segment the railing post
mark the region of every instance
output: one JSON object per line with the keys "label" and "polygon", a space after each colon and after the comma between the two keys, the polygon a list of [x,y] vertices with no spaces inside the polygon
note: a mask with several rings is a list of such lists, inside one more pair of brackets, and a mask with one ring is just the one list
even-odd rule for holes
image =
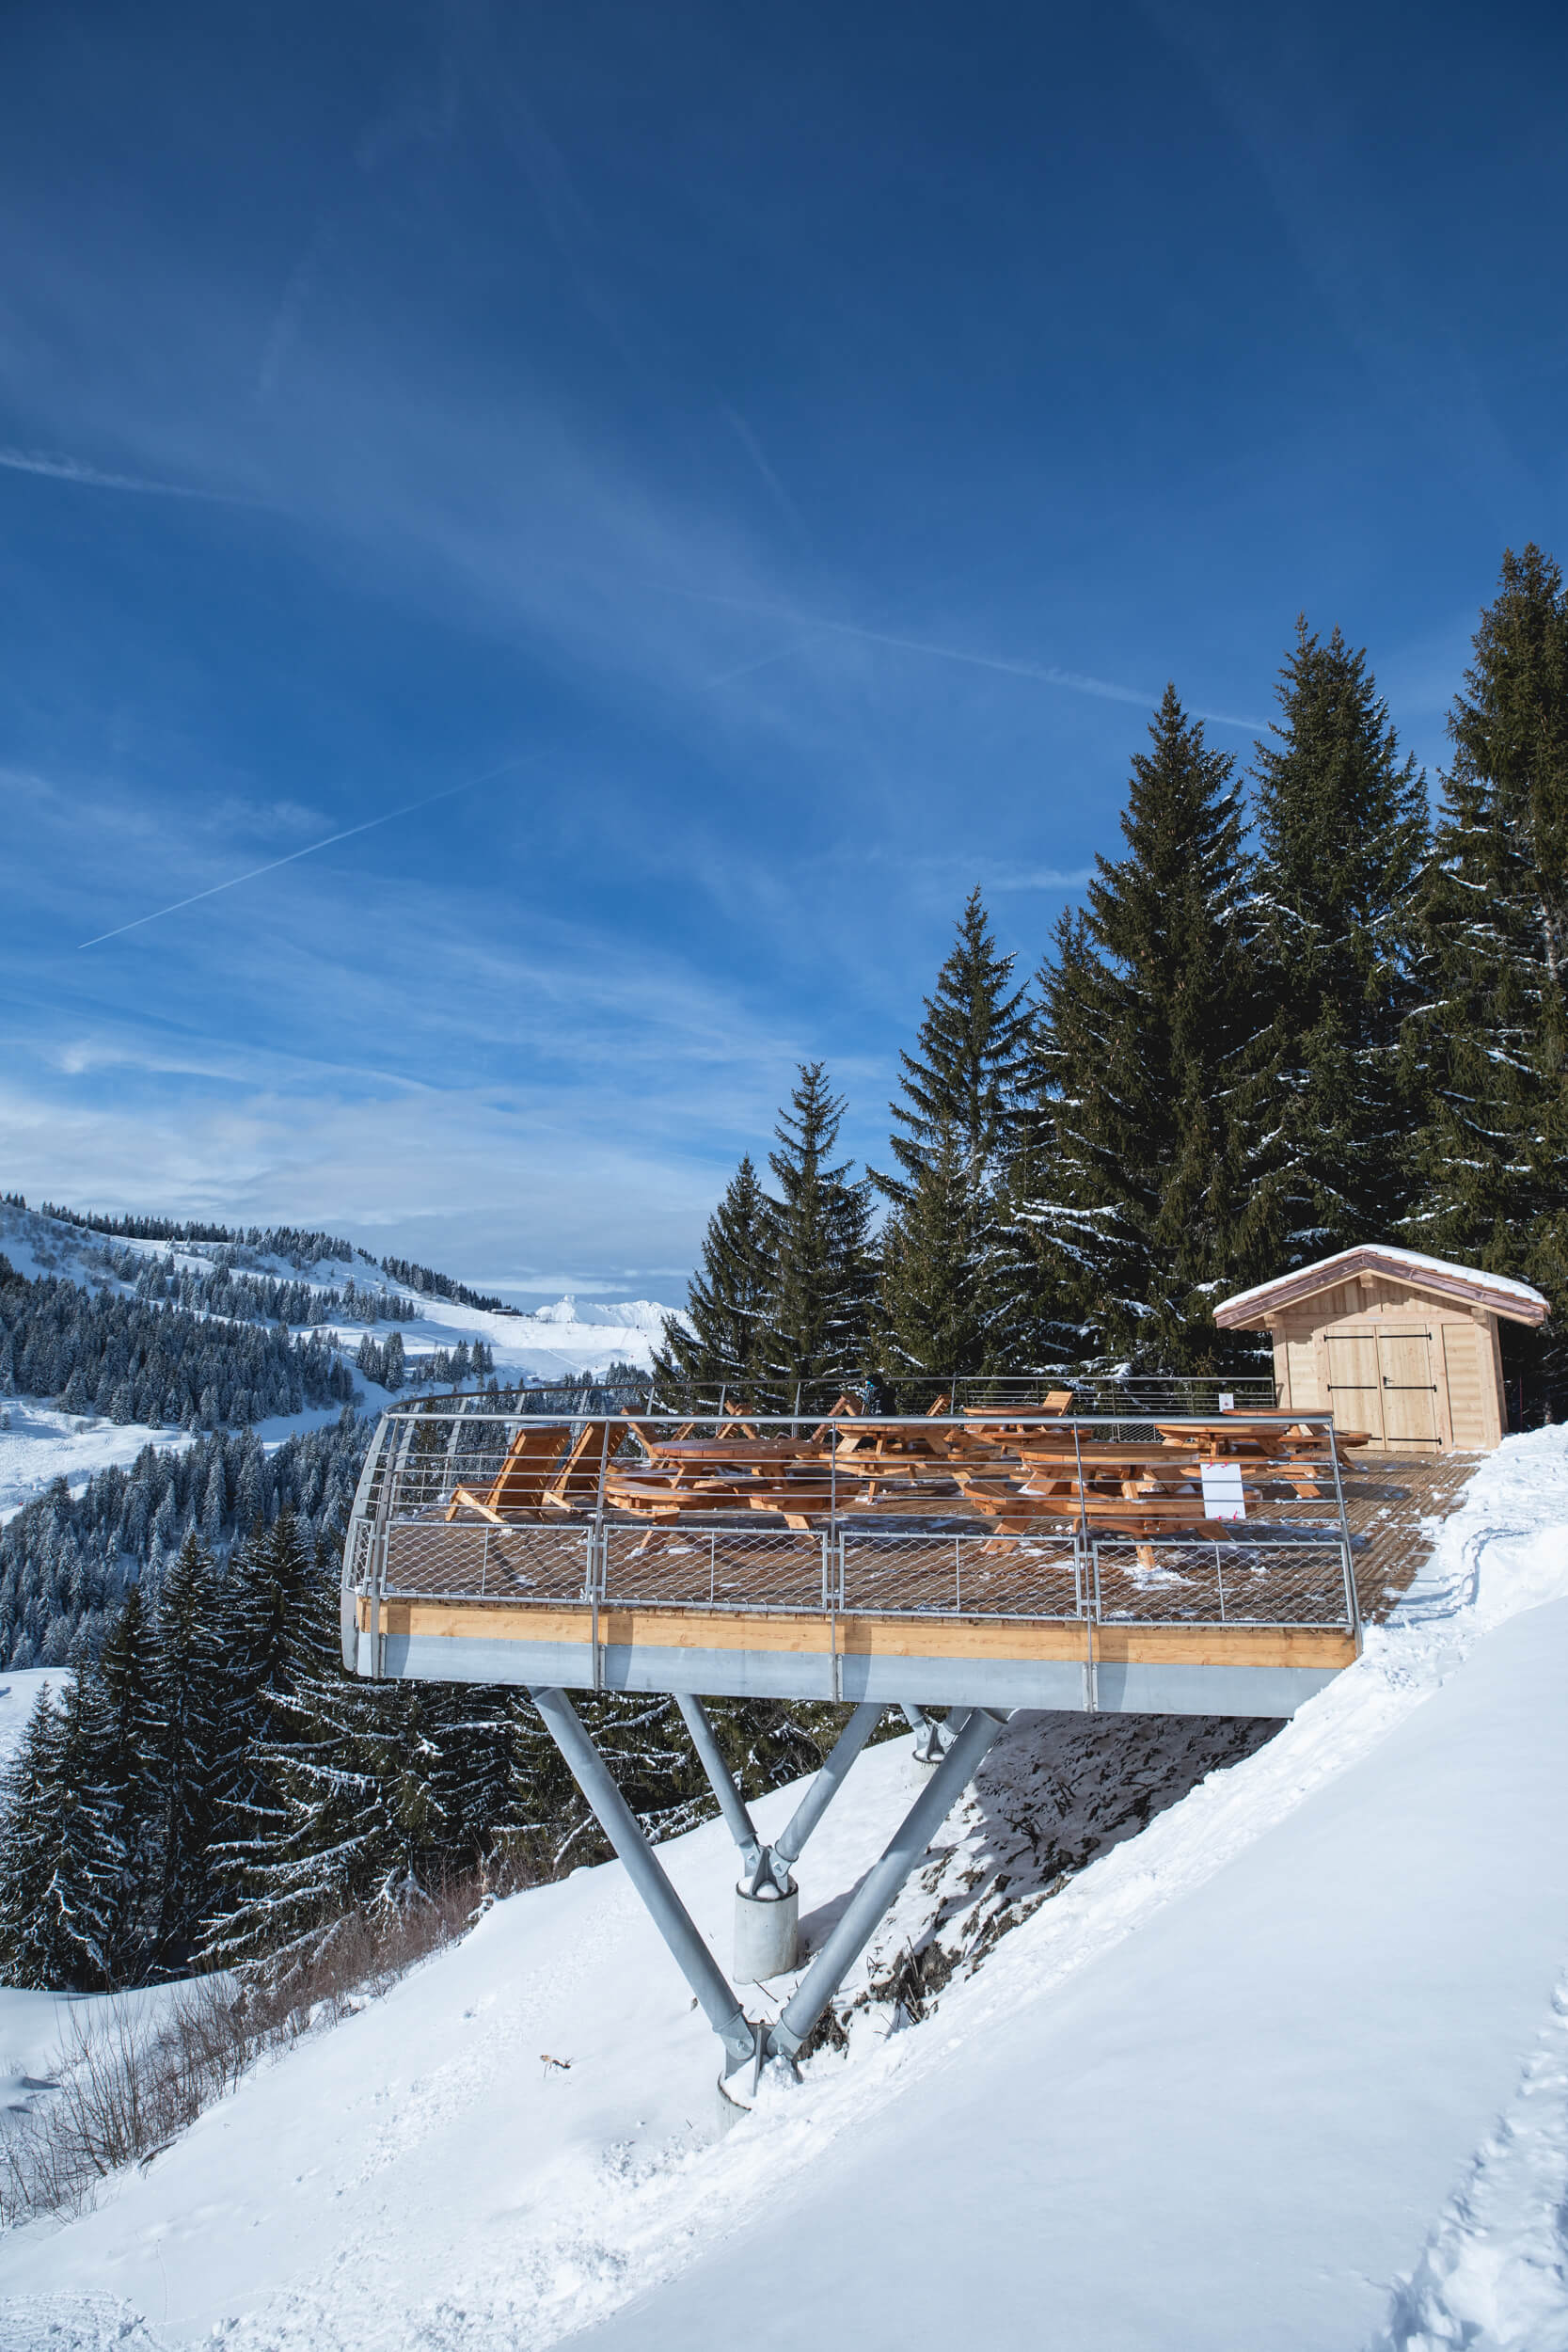
{"label": "railing post", "polygon": [[1328,1419],[1327,1438],[1338,1519],[1348,1630],[1354,1635],[1359,1652],[1362,1638],[1358,1593],[1355,1582],[1352,1541],[1346,1513],[1335,1427],[1331,1413]]}

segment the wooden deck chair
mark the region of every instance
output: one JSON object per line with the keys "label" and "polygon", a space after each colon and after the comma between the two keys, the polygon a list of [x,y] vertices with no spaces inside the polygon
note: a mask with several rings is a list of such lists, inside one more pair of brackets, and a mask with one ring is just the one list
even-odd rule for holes
{"label": "wooden deck chair", "polygon": [[1068,1413],[1073,1400],[1073,1391],[1058,1389],[1048,1392],[1041,1401],[1040,1411],[1059,1416]]}
{"label": "wooden deck chair", "polygon": [[600,1465],[605,1448],[602,1423],[591,1422],[585,1424],[545,1486],[542,1501],[546,1507],[567,1509],[575,1503],[594,1501],[598,1491]]}
{"label": "wooden deck chair", "polygon": [[451,1520],[464,1508],[478,1510],[484,1516],[504,1523],[505,1516],[538,1509],[551,1469],[569,1441],[570,1432],[568,1424],[523,1427],[512,1442],[498,1476],[482,1495],[467,1486],[456,1486],[445,1516]]}

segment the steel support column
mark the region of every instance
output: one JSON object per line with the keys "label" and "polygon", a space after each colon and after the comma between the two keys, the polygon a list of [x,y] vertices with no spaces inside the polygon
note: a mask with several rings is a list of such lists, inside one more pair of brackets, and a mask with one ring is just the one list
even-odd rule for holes
{"label": "steel support column", "polygon": [[726,2076],[758,2058],[760,2030],[746,2018],[736,1996],[670,1882],[652,1847],[599,1755],[564,1691],[531,1686],[531,1697],[697,1999],[724,2046]]}
{"label": "steel support column", "polygon": [[674,1698],[753,1889],[765,1868],[765,1851],[743,1798],[726,1764],[703,1705],[697,1697],[676,1692]]}
{"label": "steel support column", "polygon": [[833,1747],[813,1779],[789,1823],[772,1846],[771,1851],[784,1865],[786,1877],[790,1866],[798,1860],[813,1832],[842,1786],[848,1772],[884,1711],[882,1702],[864,1702],[855,1708]]}
{"label": "steel support column", "polygon": [[765,2040],[766,2055],[795,2058],[894,1901],[908,1876],[925,1853],[930,1839],[1009,1718],[986,1708],[974,1708],[876,1865],[865,1877]]}

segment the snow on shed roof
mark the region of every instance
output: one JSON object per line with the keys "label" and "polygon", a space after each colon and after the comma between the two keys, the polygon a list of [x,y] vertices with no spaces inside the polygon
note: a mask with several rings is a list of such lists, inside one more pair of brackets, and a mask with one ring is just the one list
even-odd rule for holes
{"label": "snow on shed roof", "polygon": [[1481,1307],[1514,1321],[1537,1326],[1547,1318],[1550,1309],[1544,1295],[1526,1283],[1403,1248],[1380,1245],[1360,1245],[1234,1295],[1215,1307],[1213,1319],[1220,1327],[1243,1327],[1260,1322],[1265,1315],[1294,1303],[1359,1272],[1381,1272],[1411,1281],[1414,1285]]}

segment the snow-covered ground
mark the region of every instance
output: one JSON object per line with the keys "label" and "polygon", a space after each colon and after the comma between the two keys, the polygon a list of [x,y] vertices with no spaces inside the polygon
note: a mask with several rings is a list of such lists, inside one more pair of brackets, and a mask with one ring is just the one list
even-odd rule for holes
{"label": "snow-covered ground", "polygon": [[[69,1670],[58,1666],[0,1671],[0,1769],[4,1768],[17,1749],[40,1690],[46,1686],[57,1693],[70,1678]],[[0,2001],[5,1998],[5,1988],[0,1986]]]}
{"label": "snow-covered ground", "polygon": [[[120,1424],[94,1417],[71,1416],[32,1399],[13,1398],[5,1401],[8,1427],[0,1429],[0,1525],[61,1475],[72,1492],[79,1492],[94,1473],[115,1464],[129,1465],[146,1444],[179,1450],[192,1442],[191,1435],[176,1427]],[[333,1405],[269,1418],[256,1423],[256,1434],[269,1454],[292,1435],[330,1424],[339,1419],[342,1407]],[[382,1391],[368,1383],[365,1393],[372,1410],[386,1401]]]}
{"label": "snow-covered ground", "polygon": [[[109,2187],[98,2211],[56,2231],[34,2224],[0,2249],[0,2343],[23,2349],[225,2342],[284,2352],[512,2352],[590,2328],[608,2352],[691,2352],[742,2331],[749,2345],[869,2352],[974,2341],[1091,2352],[1554,2351],[1568,2344],[1563,2212],[1568,2200],[1568,1432],[1513,1438],[1480,1472],[1418,1585],[1357,1665],[1243,1760],[1196,1778],[1225,1748],[1220,1727],[1114,1724],[1017,1718],[863,1971],[846,2057],[824,2050],[725,2138],[713,2126],[716,2045],[615,1864],[512,1899],[377,2004],[258,2071],[167,2153]],[[916,1772],[905,1740],[868,1752],[804,1858],[802,1908],[817,1936],[912,1796]],[[724,1958],[734,1860],[717,1823],[664,1849],[676,1884]],[[897,2004],[886,1979],[936,1923],[954,1968],[931,2001]],[[1187,1789],[1135,1836],[1112,1821],[1115,1772]],[[775,1832],[794,1800],[781,1791],[757,1810]]]}

